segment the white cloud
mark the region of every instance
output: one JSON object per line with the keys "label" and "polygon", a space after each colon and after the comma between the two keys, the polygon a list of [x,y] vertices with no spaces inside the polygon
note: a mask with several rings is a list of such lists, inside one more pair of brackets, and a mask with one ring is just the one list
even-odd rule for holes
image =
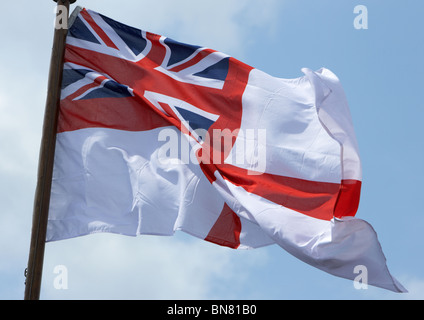
{"label": "white cloud", "polygon": [[[38,152],[40,142],[38,133],[42,130],[38,127],[43,118],[37,115],[34,111],[40,109],[36,108],[32,109],[31,107],[42,102],[35,93],[31,102],[23,95],[21,90],[15,88],[8,92],[4,92],[0,91],[0,114],[3,114],[0,118],[0,172],[27,176],[31,175],[34,171],[37,161],[34,157]],[[3,78],[0,82],[1,89],[5,87]],[[14,78],[9,76],[9,80]]]}
{"label": "white cloud", "polygon": [[400,299],[415,300],[423,300],[424,298],[424,279],[416,277],[417,276],[410,277],[412,276],[404,276],[406,277],[401,277],[401,279],[408,291],[409,292],[405,294],[400,297]]}
{"label": "white cloud", "polygon": [[147,6],[145,2],[136,0],[127,2],[127,10],[123,9],[121,3],[115,2],[105,6],[103,1],[79,1],[78,4],[107,15],[114,19],[141,29],[171,37],[179,41],[205,46],[239,57],[246,49],[253,31],[260,31],[266,35],[274,31],[278,17],[277,12],[283,1],[279,0],[247,0],[239,1],[233,0],[199,1],[187,0],[175,1],[171,0],[150,2]]}
{"label": "white cloud", "polygon": [[383,290],[375,287],[369,286],[368,290],[362,290],[361,295],[363,299],[389,300],[424,300],[424,279],[419,275],[404,275],[395,278],[407,289],[408,293],[395,293],[387,290]]}
{"label": "white cloud", "polygon": [[[160,237],[146,236],[135,238],[129,238],[117,235],[98,234],[76,239],[47,244],[43,281],[42,298],[47,299],[207,299],[222,298],[221,294],[237,294],[237,289],[245,279],[246,273],[239,271],[240,264],[246,268],[263,263],[266,258],[266,251],[236,252],[232,250],[222,248],[194,238],[188,239],[179,233],[173,237]],[[56,265],[64,265],[68,272],[68,290],[57,290],[54,286],[54,278],[60,275],[53,272]],[[233,288],[228,290],[227,283],[231,283]]]}

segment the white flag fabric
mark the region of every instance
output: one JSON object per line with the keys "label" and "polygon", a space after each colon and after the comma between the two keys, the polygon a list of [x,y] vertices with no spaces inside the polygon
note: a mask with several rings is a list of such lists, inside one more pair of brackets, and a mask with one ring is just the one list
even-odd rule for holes
{"label": "white flag fabric", "polygon": [[145,234],[158,235],[171,235],[179,229],[199,238],[234,249],[255,248],[276,244],[303,261],[334,275],[354,280],[358,266],[367,269],[368,284],[398,292],[406,291],[388,272],[385,258],[374,230],[368,223],[355,217],[359,202],[362,178],[358,148],[348,106],[343,89],[335,75],[327,69],[316,70],[302,69],[304,75],[296,79],[275,78],[222,53],[204,47],[190,45],[128,26],[92,11],[80,10],[68,32],[47,237],[48,242],[100,232],[107,232],[133,236]]}

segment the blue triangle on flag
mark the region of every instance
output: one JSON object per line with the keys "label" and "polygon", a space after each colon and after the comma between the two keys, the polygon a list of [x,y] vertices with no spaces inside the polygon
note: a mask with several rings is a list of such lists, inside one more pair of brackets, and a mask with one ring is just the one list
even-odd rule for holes
{"label": "blue triangle on flag", "polygon": [[211,120],[198,114],[188,110],[177,107],[175,107],[182,117],[188,122],[190,127],[192,130],[201,129],[208,131],[214,122],[214,121]]}
{"label": "blue triangle on flag", "polygon": [[168,67],[174,64],[182,61],[186,59],[191,56],[193,53],[201,47],[197,46],[196,46],[183,43],[176,41],[170,38],[165,38],[164,42],[170,49],[171,54],[169,60],[167,67],[168,65]]}
{"label": "blue triangle on flag", "polygon": [[85,74],[92,72],[91,70],[83,69],[64,69],[63,71],[63,75],[62,80],[61,89],[63,89],[72,84],[82,79],[87,75]]}
{"label": "blue triangle on flag", "polygon": [[213,65],[200,72],[194,74],[194,76],[204,77],[205,78],[218,80],[225,81],[228,74],[229,68],[229,58],[225,58]]}
{"label": "blue triangle on flag", "polygon": [[77,17],[72,25],[72,26],[69,31],[70,35],[71,36],[75,38],[87,41],[98,44],[100,44],[100,43],[79,17]]}
{"label": "blue triangle on flag", "polygon": [[113,20],[105,16],[100,15],[105,22],[114,30],[125,43],[129,48],[135,55],[139,55],[144,50],[147,45],[147,41],[142,35],[142,31],[136,28],[132,27],[126,25]]}

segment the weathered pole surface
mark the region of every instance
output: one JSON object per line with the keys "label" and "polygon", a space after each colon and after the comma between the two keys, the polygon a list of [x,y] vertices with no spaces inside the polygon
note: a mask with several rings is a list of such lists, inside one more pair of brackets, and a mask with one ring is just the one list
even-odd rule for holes
{"label": "weathered pole surface", "polygon": [[44,257],[45,245],[52,179],[55,149],[58,113],[59,109],[64,57],[67,31],[67,22],[70,3],[74,3],[77,0],[54,0],[57,4],[57,13],[61,13],[59,18],[67,20],[56,24],[53,43],[49,74],[47,95],[39,159],[36,191],[35,191],[33,215],[30,249],[27,269],[26,270],[25,295],[24,300],[38,300],[40,296]]}

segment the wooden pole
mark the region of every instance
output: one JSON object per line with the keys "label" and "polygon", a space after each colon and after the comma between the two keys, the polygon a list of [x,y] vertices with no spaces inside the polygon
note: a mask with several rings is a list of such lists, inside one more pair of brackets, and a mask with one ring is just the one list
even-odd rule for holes
{"label": "wooden pole", "polygon": [[[67,30],[67,21],[60,21],[60,27],[56,22],[48,82],[48,88],[40,150],[36,191],[35,191],[33,215],[31,239],[28,266],[26,270],[25,295],[24,300],[38,300],[40,295],[45,245],[50,198],[53,168],[56,139],[58,113],[60,101],[61,87]],[[61,12],[61,19],[68,18],[69,7],[70,3],[73,3],[77,0],[54,0],[57,4],[57,13]]]}

